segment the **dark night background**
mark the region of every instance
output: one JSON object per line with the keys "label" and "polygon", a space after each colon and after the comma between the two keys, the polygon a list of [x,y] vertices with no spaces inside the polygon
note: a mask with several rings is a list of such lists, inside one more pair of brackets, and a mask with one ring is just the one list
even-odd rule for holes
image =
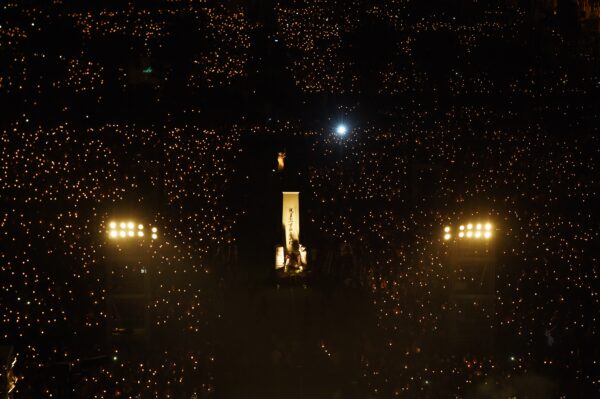
{"label": "dark night background", "polygon": [[[6,376],[18,378],[13,398],[518,398],[592,398],[600,395],[598,200],[600,100],[600,3],[593,0],[459,0],[425,1],[299,0],[7,1],[0,4],[0,312],[1,391],[6,391]],[[274,247],[281,244],[281,191],[300,191],[301,241],[309,250],[309,274],[283,279],[274,273]],[[495,233],[483,255],[464,265],[459,240],[445,241],[443,228],[471,221],[493,221]],[[158,228],[158,239],[119,241],[107,237],[109,221],[130,220]],[[116,305],[117,292],[138,293],[144,298]],[[286,151],[285,170],[277,171],[277,153]],[[349,130],[344,136],[335,132],[341,123]],[[458,280],[469,295],[458,294]],[[146,320],[142,334],[133,333]],[[7,364],[17,355],[12,371]]]}

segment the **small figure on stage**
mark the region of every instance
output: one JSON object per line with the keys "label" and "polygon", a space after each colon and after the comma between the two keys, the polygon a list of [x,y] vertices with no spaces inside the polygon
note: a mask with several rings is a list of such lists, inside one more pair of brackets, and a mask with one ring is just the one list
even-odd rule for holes
{"label": "small figure on stage", "polygon": [[300,249],[300,245],[298,240],[294,240],[292,244],[292,251],[286,255],[285,263],[284,268],[285,272],[299,272],[303,270],[303,266],[301,254]]}

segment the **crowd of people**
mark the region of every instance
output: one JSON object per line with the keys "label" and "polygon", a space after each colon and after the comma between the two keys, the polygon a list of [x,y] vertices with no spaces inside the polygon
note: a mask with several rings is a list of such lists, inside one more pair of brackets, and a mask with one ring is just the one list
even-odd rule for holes
{"label": "crowd of people", "polygon": [[[414,351],[405,349],[407,329],[424,341],[429,334],[439,337],[445,330],[445,317],[450,311],[447,301],[439,297],[439,287],[448,286],[448,247],[455,244],[444,240],[444,226],[466,223],[470,220],[492,220],[498,231],[491,244],[497,246],[497,308],[491,310],[498,335],[513,337],[513,360],[493,358],[479,359],[481,377],[501,368],[500,362],[513,374],[515,367],[558,371],[571,368],[568,378],[594,384],[592,370],[596,355],[581,350],[580,345],[593,348],[593,337],[598,333],[592,313],[598,304],[596,258],[591,246],[597,238],[597,219],[590,199],[596,196],[598,183],[593,176],[597,138],[557,139],[518,117],[512,120],[483,108],[454,108],[435,121],[412,115],[406,116],[411,126],[396,125],[386,129],[370,127],[354,130],[352,138],[316,140],[313,150],[317,156],[332,154],[327,166],[310,170],[311,185],[320,205],[313,218],[325,235],[346,243],[351,248],[354,267],[346,272],[371,289],[380,327],[388,331],[389,358],[385,362],[388,385],[393,385],[398,371],[389,364],[407,364],[401,353],[412,358]],[[435,381],[430,373],[436,368],[429,365],[420,380]],[[471,115],[477,115],[478,129],[471,128]],[[463,383],[468,384],[474,377],[467,372]],[[446,378],[444,365],[439,376]],[[414,389],[423,389],[420,382]]]}
{"label": "crowd of people", "polygon": [[[211,272],[207,260],[208,251],[231,243],[235,220],[223,204],[224,188],[233,171],[240,132],[234,127],[224,134],[191,126],[176,128],[144,129],[131,126],[107,125],[83,130],[62,126],[46,129],[5,131],[3,135],[2,168],[3,216],[2,271],[3,275],[2,330],[4,342],[19,346],[26,343],[51,341],[60,349],[61,358],[45,357],[43,363],[35,361],[40,349],[35,345],[20,355],[18,365],[26,376],[38,367],[45,370],[62,362],[77,363],[78,359],[106,354],[106,349],[97,344],[92,348],[62,342],[64,335],[102,341],[107,318],[105,263],[119,259],[120,250],[127,250],[127,242],[121,244],[108,235],[110,221],[120,216],[158,226],[159,239],[155,241],[131,239],[144,255],[128,267],[139,272],[147,270],[156,280],[152,302],[148,304],[153,311],[153,323],[156,334],[166,329],[195,337],[204,336],[211,316],[206,302],[207,286],[192,283]],[[108,371],[130,375],[138,364],[126,358],[122,362],[110,362],[101,374],[84,378],[85,385],[107,376]],[[160,365],[159,370],[171,365],[170,361]],[[30,387],[25,377],[20,386]],[[52,389],[64,389],[64,385],[58,384]],[[156,389],[153,383],[144,389]],[[177,385],[178,376],[170,384]],[[42,386],[54,385],[47,381]]]}
{"label": "crowd of people", "polygon": [[[462,397],[471,394],[511,396],[533,389],[568,398],[599,391],[597,338],[599,218],[595,207],[598,196],[598,108],[593,96],[599,89],[597,35],[598,4],[591,0],[580,0],[567,7],[539,1],[534,10],[513,1],[434,10],[412,1],[368,2],[327,0],[273,2],[272,6],[234,1],[168,0],[151,5],[141,2],[84,5],[58,0],[44,5],[9,2],[0,5],[0,91],[7,117],[1,122],[0,181],[0,338],[17,353],[15,397],[137,398],[158,397],[185,398],[219,397],[220,323],[229,316],[222,305],[237,263],[238,222],[246,212],[244,200],[258,192],[239,192],[250,164],[240,162],[245,143],[259,138],[272,147],[272,173],[276,173],[278,152],[289,151],[283,169],[301,171],[303,208],[314,237],[303,237],[317,276],[343,283],[349,295],[365,292],[372,319],[354,353],[359,365],[352,376],[369,397]],[[444,227],[474,219],[491,221],[495,227],[495,306],[485,311],[497,341],[492,353],[447,354],[439,349],[453,308],[443,292],[449,285],[447,253],[455,242],[444,240]],[[153,335],[161,338],[162,346],[129,349],[106,342],[108,288],[105,264],[116,260],[154,279],[150,303]],[[323,111],[307,122],[307,107],[272,118],[284,105],[253,101],[259,72],[280,67],[292,85],[280,87],[293,104],[323,103]],[[120,216],[158,227],[158,239],[131,241],[144,255],[137,260],[117,260],[126,246],[107,235],[108,222]],[[225,121],[206,112],[213,99],[232,90],[247,100],[241,113]],[[314,346],[334,368],[343,346],[333,334]],[[289,139],[306,145],[301,157],[281,145]],[[335,134],[338,119],[348,124],[347,134]],[[263,55],[270,62],[281,55],[276,65],[262,66]]]}

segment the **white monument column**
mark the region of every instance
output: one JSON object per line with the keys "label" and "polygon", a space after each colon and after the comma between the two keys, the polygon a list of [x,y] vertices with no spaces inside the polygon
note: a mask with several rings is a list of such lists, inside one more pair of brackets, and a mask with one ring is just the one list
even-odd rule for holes
{"label": "white monument column", "polygon": [[[284,242],[282,246],[276,247],[275,260],[275,268],[279,270],[282,269],[286,272],[299,273],[303,271],[306,265],[307,259],[307,252],[305,247],[300,244],[300,222],[299,199],[299,192],[283,192],[282,205],[282,224],[285,234]],[[291,267],[288,271],[288,265]]]}
{"label": "white monument column", "polygon": [[285,252],[289,254],[293,251],[293,245],[294,241],[299,242],[300,225],[299,218],[299,192],[283,192],[282,222],[285,232]]}

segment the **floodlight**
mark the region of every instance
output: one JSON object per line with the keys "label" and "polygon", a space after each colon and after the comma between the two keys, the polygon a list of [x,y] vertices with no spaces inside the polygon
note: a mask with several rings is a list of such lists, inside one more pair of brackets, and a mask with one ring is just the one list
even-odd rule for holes
{"label": "floodlight", "polygon": [[490,231],[492,227],[493,226],[489,223],[486,223],[485,225],[485,229],[486,231]]}
{"label": "floodlight", "polygon": [[467,238],[471,238],[473,234],[472,231],[468,231],[467,234],[466,232]]}
{"label": "floodlight", "polygon": [[123,222],[120,223],[120,228],[123,229],[127,228],[126,227],[126,224]]}
{"label": "floodlight", "polygon": [[481,237],[481,233],[480,231],[476,231],[475,234],[475,238],[479,238]]}
{"label": "floodlight", "polygon": [[144,236],[144,232],[142,231],[138,231],[138,235],[139,237],[143,237]]}
{"label": "floodlight", "polygon": [[476,226],[477,231],[478,230],[481,230],[482,228],[481,222],[480,224],[479,222]]}
{"label": "floodlight", "polygon": [[143,230],[144,226],[141,224],[139,224],[138,227],[139,230]]}
{"label": "floodlight", "polygon": [[465,226],[464,225],[460,225],[459,227],[459,231],[460,229],[461,231],[465,229]]}
{"label": "floodlight", "polygon": [[152,239],[157,239],[157,234],[153,233],[152,235]]}
{"label": "floodlight", "polygon": [[124,237],[126,236],[126,232],[122,230],[121,230],[119,234],[121,236],[119,237]]}
{"label": "floodlight", "polygon": [[449,240],[451,238],[451,234],[447,233],[444,235],[444,240]]}
{"label": "floodlight", "polygon": [[484,234],[484,236],[487,240],[488,239],[491,237],[491,233],[490,231],[486,231]]}
{"label": "floodlight", "polygon": [[450,233],[450,228],[451,227],[447,226],[444,228],[444,232],[448,233],[449,231]]}
{"label": "floodlight", "polygon": [[472,230],[473,226],[470,222],[468,225],[467,223],[467,228],[468,230]]}
{"label": "floodlight", "polygon": [[134,232],[130,230],[129,232],[128,230],[128,235],[129,237],[133,237],[134,236]]}
{"label": "floodlight", "polygon": [[110,237],[112,238],[116,238],[118,234],[116,230],[111,230],[110,233]]}
{"label": "floodlight", "polygon": [[132,222],[128,222],[127,226],[128,226],[129,229],[133,229],[134,227],[134,223]]}
{"label": "floodlight", "polygon": [[112,223],[111,221],[109,225],[111,229],[116,229],[117,225],[116,222],[113,221]]}
{"label": "floodlight", "polygon": [[151,229],[153,233],[156,233],[157,232],[157,228],[155,227],[154,227]]}
{"label": "floodlight", "polygon": [[465,234],[463,233],[465,232],[460,232],[459,235],[460,238],[463,238]]}

